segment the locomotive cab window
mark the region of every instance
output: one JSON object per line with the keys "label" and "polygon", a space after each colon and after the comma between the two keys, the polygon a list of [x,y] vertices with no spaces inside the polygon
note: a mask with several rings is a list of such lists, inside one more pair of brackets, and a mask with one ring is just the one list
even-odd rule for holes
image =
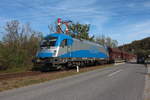
{"label": "locomotive cab window", "polygon": [[44,38],[46,39],[42,40],[40,47],[48,47],[55,46],[57,39],[57,37],[50,37],[48,38]]}
{"label": "locomotive cab window", "polygon": [[67,46],[67,39],[66,39],[62,41],[60,46],[63,47]]}

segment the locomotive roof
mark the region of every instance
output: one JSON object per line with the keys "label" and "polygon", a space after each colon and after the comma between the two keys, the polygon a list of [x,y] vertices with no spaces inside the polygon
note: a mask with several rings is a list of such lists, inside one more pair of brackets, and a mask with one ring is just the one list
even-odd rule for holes
{"label": "locomotive roof", "polygon": [[48,35],[44,38],[53,37],[57,37],[68,38],[72,39],[72,37],[64,34],[62,33],[52,33]]}
{"label": "locomotive roof", "polygon": [[82,40],[74,38],[68,35],[61,33],[52,33],[48,35],[44,38],[55,37],[61,37],[61,40],[66,39],[70,39],[70,40],[74,39],[80,41],[85,41],[83,42],[91,44],[95,45],[100,46],[106,49],[106,47],[97,43],[86,40],[82,39]]}

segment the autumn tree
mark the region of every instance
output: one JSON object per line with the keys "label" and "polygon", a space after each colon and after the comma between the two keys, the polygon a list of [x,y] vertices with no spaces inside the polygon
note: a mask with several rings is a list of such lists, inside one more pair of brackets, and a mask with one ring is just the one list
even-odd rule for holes
{"label": "autumn tree", "polygon": [[38,48],[39,42],[41,38],[41,32],[38,32],[31,29],[30,24],[26,24],[22,25],[16,20],[12,20],[14,21],[7,22],[6,26],[4,26],[5,31],[3,33],[4,36],[1,44],[0,55],[0,64],[1,68],[2,66],[6,68],[6,69],[21,68],[27,69],[32,66],[32,61],[33,55],[34,57],[36,53]]}

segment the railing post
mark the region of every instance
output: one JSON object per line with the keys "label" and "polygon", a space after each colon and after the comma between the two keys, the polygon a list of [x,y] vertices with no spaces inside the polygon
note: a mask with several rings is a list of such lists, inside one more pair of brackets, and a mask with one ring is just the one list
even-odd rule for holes
{"label": "railing post", "polygon": [[79,71],[79,66],[76,66],[77,70],[78,73]]}

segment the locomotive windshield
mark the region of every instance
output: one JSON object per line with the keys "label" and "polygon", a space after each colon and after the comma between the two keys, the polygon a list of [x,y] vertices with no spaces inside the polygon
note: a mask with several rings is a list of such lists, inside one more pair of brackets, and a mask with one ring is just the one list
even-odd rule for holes
{"label": "locomotive windshield", "polygon": [[40,47],[46,47],[55,46],[57,39],[57,37],[47,37],[49,38],[44,38],[46,39],[42,40]]}

